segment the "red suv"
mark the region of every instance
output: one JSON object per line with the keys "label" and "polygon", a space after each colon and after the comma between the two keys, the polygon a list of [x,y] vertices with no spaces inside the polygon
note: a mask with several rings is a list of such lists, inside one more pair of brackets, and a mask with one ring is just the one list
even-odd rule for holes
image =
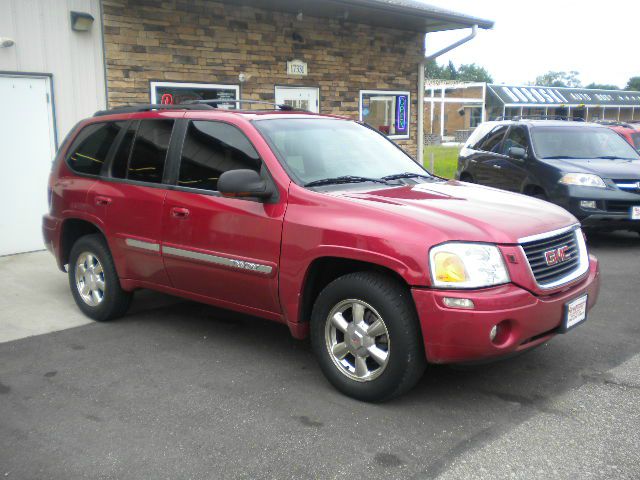
{"label": "red suv", "polygon": [[624,122],[610,121],[604,121],[598,122],[608,127],[613,130],[626,140],[629,144],[637,150],[640,151],[640,132],[637,124],[633,124]]}
{"label": "red suv", "polygon": [[457,181],[448,181],[431,175],[381,133],[349,119],[292,111],[225,110],[202,104],[176,107],[166,106],[130,107],[101,112],[79,124],[64,142],[57,155],[50,181],[50,213],[44,217],[44,237],[61,270],[67,270],[71,291],[79,308],[92,319],[106,321],[125,314],[135,289],[147,288],[285,323],[295,338],[310,337],[322,371],[333,385],[346,394],[367,401],[381,401],[408,391],[419,379],[427,362],[452,363],[484,360],[530,349],[583,322],[599,293],[598,261],[589,255],[578,221],[563,209],[537,199]]}

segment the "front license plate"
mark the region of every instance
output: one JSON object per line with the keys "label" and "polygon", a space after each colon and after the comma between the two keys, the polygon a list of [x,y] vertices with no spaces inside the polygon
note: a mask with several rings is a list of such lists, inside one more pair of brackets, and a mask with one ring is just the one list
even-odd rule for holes
{"label": "front license plate", "polygon": [[640,220],[640,206],[635,206],[631,207],[631,219],[634,220]]}
{"label": "front license plate", "polygon": [[570,302],[565,305],[564,331],[567,331],[585,320],[586,320],[588,297],[589,296],[585,295]]}

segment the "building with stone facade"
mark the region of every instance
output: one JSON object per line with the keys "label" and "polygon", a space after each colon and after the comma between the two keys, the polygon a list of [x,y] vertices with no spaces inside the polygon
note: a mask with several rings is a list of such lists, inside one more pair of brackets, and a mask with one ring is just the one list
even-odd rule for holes
{"label": "building with stone facade", "polygon": [[[19,192],[33,199],[33,224],[28,228],[34,250],[41,245],[39,215],[46,210],[46,181],[55,149],[75,123],[99,110],[134,103],[176,103],[197,99],[230,100],[220,107],[237,108],[231,100],[248,99],[287,104],[313,112],[342,115],[368,123],[388,135],[411,154],[416,154],[424,130],[420,127],[424,91],[421,84],[425,55],[425,35],[439,31],[472,28],[492,28],[492,22],[429,6],[417,0],[29,0],[0,0],[0,91],[3,144],[10,150],[3,160],[17,154],[26,159],[18,169],[15,163],[0,161],[0,179],[17,186],[29,182],[28,189],[0,188],[14,203]],[[27,136],[26,123],[32,126]]]}

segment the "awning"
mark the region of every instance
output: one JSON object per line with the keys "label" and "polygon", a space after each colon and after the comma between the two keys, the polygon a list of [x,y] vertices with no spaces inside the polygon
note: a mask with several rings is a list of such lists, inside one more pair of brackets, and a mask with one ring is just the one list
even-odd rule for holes
{"label": "awning", "polygon": [[493,84],[489,84],[488,87],[502,103],[508,106],[574,106],[615,107],[640,107],[640,92],[616,90],[602,90],[590,89],[532,86],[517,86]]}
{"label": "awning", "polygon": [[467,28],[477,24],[479,28],[488,29],[493,28],[493,22],[488,20],[466,15],[429,5],[417,0],[238,0],[232,1],[228,0],[227,3],[238,4],[257,7],[262,9],[280,11],[319,17],[340,19],[367,24],[425,33]]}

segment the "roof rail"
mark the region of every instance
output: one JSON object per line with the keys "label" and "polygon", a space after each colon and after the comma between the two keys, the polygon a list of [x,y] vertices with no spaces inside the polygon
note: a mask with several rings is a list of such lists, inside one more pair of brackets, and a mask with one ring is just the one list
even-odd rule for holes
{"label": "roof rail", "polygon": [[122,114],[142,112],[154,110],[208,110],[214,108],[205,104],[180,104],[176,105],[172,104],[139,104],[137,105],[131,105],[105,110],[98,111],[94,113],[94,117],[118,114]]}
{"label": "roof rail", "polygon": [[583,122],[586,121],[582,118],[570,118],[566,116],[558,115],[538,115],[526,116],[514,116],[513,117],[501,116],[496,117],[496,121],[513,120],[511,121],[530,120],[552,120],[575,121]]}
{"label": "roof rail", "polygon": [[273,106],[282,111],[305,111],[307,110],[297,109],[292,106],[284,104],[280,104],[258,100],[242,99],[225,99],[223,100],[219,99],[217,100],[191,100],[184,103],[183,105],[199,105],[197,104],[209,105],[216,109],[218,105],[225,104],[233,103],[240,104],[244,103],[251,104],[260,104]]}

